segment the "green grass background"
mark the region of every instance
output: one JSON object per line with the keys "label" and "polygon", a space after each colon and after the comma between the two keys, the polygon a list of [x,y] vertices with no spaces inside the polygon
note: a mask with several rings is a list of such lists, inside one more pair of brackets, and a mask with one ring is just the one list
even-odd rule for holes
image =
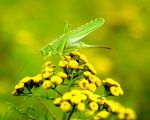
{"label": "green grass background", "polygon": [[[150,38],[149,34],[150,28],[149,16],[150,12],[150,0],[109,0],[105,1],[95,0],[64,0],[60,1],[52,0],[0,0],[0,114],[1,118],[6,112],[9,106],[7,102],[12,102],[15,106],[25,104],[22,97],[14,97],[10,94],[15,84],[22,78],[26,76],[38,74],[41,70],[42,58],[38,50],[62,34],[65,21],[69,21],[72,25],[73,29],[89,21],[98,17],[103,17],[106,21],[103,27],[83,39],[86,43],[93,44],[101,44],[110,46],[112,50],[98,49],[81,50],[81,53],[85,54],[90,62],[94,65],[100,78],[110,77],[120,82],[121,85],[124,91],[124,95],[115,99],[127,106],[134,108],[137,114],[139,120],[147,120],[150,116],[149,98],[150,98],[150,59]],[[11,119],[16,119],[16,114],[10,112]]]}

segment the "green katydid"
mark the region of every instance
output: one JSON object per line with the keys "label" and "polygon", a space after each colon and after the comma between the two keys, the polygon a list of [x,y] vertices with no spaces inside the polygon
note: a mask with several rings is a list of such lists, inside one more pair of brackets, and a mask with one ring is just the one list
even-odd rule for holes
{"label": "green katydid", "polygon": [[53,55],[57,54],[61,55],[65,53],[76,51],[82,48],[94,47],[98,47],[103,48],[110,49],[109,47],[97,45],[93,45],[85,44],[85,43],[80,41],[80,39],[81,39],[86,36],[100,27],[104,24],[104,19],[102,18],[96,18],[96,19],[91,21],[80,27],[71,31],[70,30],[70,26],[67,21],[66,25],[65,23],[64,34],[62,35],[58,38],[53,41],[49,44],[44,47],[40,50],[41,53],[44,58],[45,59],[50,56]]}

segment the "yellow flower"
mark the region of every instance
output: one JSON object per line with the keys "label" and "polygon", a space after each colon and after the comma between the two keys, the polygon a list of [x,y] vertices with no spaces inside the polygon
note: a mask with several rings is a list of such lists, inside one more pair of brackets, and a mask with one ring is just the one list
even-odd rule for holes
{"label": "yellow flower", "polygon": [[87,61],[87,59],[85,55],[80,55],[79,58],[86,63]]}
{"label": "yellow flower", "polygon": [[110,86],[110,91],[112,95],[117,96],[119,96],[119,91],[118,91],[116,86],[112,86],[111,88]]}
{"label": "yellow flower", "polygon": [[42,71],[42,73],[49,72],[53,72],[54,70],[54,68],[52,67],[45,67]]}
{"label": "yellow flower", "polygon": [[60,104],[62,100],[62,99],[63,98],[59,97],[55,99],[54,102],[55,105],[60,105]]}
{"label": "yellow flower", "polygon": [[89,81],[93,83],[95,83],[95,80],[98,78],[94,75],[90,75],[89,77]]}
{"label": "yellow flower", "polygon": [[98,98],[99,96],[92,93],[92,94],[89,95],[89,100],[94,102],[98,102]]}
{"label": "yellow flower", "polygon": [[19,94],[17,90],[16,89],[12,91],[12,95],[17,96],[19,95],[17,94]]}
{"label": "yellow flower", "polygon": [[82,55],[78,52],[74,52],[70,53],[70,55],[78,56]]}
{"label": "yellow flower", "polygon": [[66,61],[70,61],[71,59],[71,57],[67,55],[66,54],[65,59]]}
{"label": "yellow flower", "polygon": [[94,113],[95,112],[91,110],[87,110],[85,113],[87,117],[92,116]]}
{"label": "yellow flower", "polygon": [[46,89],[47,89],[51,88],[52,84],[50,80],[45,80],[42,85],[43,88]]}
{"label": "yellow flower", "polygon": [[71,105],[68,101],[63,101],[62,103],[61,101],[60,108],[63,112],[67,112],[71,110],[72,106]]}
{"label": "yellow flower", "polygon": [[69,63],[67,61],[61,60],[60,62],[59,60],[58,66],[63,67],[61,68],[67,67],[65,66]]}
{"label": "yellow flower", "polygon": [[64,72],[60,72],[59,71],[58,76],[65,79],[66,77],[67,79],[67,74]]}
{"label": "yellow flower", "polygon": [[127,108],[123,108],[125,107],[123,106],[118,102],[114,103],[116,104],[115,107],[114,111],[117,113],[125,113],[126,109]]}
{"label": "yellow flower", "polygon": [[101,84],[101,80],[100,79],[96,79],[95,82],[95,83],[98,88]]}
{"label": "yellow flower", "polygon": [[86,77],[88,77],[92,74],[91,73],[90,71],[86,71],[82,74]]}
{"label": "yellow flower", "polygon": [[15,87],[16,91],[18,89],[20,89],[24,88],[24,83],[20,83],[22,82],[18,83]]}
{"label": "yellow flower", "polygon": [[92,111],[94,111],[98,110],[98,104],[95,102],[90,102],[89,107]]}
{"label": "yellow flower", "polygon": [[46,79],[47,78],[48,78],[53,74],[49,72],[46,72],[42,74],[42,77]]}
{"label": "yellow flower", "polygon": [[96,84],[96,85],[98,88],[101,84],[101,80],[97,77],[94,75],[90,75],[89,77],[89,81]]}
{"label": "yellow flower", "polygon": [[81,97],[79,96],[72,96],[70,100],[71,102],[75,104],[79,104],[81,101]]}
{"label": "yellow flower", "polygon": [[32,77],[33,83],[38,83],[42,82],[42,77],[40,73],[39,75],[38,75],[34,77]]}
{"label": "yellow flower", "polygon": [[96,85],[94,83],[90,83],[88,86],[88,90],[92,91],[93,92],[97,91],[96,90]]}
{"label": "yellow flower", "polygon": [[63,100],[70,100],[72,96],[71,92],[66,92],[68,93],[65,93],[62,97]]}
{"label": "yellow flower", "polygon": [[108,78],[104,81],[104,85],[105,84],[109,86],[114,85],[114,86],[118,86],[119,88],[120,84],[119,83],[110,78]]}
{"label": "yellow flower", "polygon": [[24,78],[19,82],[22,83],[27,83],[31,81],[31,76],[30,78],[29,76]]}
{"label": "yellow flower", "polygon": [[60,85],[63,81],[61,77],[57,76],[52,76],[50,80],[52,80],[50,81],[56,85]]}
{"label": "yellow flower", "polygon": [[79,65],[78,66],[78,62],[74,60],[70,60],[68,63],[68,67],[70,68],[77,69]]}
{"label": "yellow flower", "polygon": [[126,108],[125,111],[125,115],[127,115],[127,120],[132,120],[136,119],[136,115],[133,109],[129,108]]}
{"label": "yellow flower", "polygon": [[100,120],[100,117],[96,116],[95,116],[91,119],[94,120]]}
{"label": "yellow flower", "polygon": [[71,91],[72,96],[80,95],[81,93],[81,91],[79,90],[74,89],[72,90]]}
{"label": "yellow flower", "polygon": [[85,104],[81,102],[82,103],[77,104],[77,110],[81,112],[85,111]]}
{"label": "yellow flower", "polygon": [[105,111],[101,111],[97,114],[96,115],[96,116],[102,118],[102,119],[106,119],[110,114],[109,112]]}
{"label": "yellow flower", "polygon": [[82,94],[77,95],[82,99],[80,100],[84,101],[88,98],[87,97],[86,95],[81,93]]}
{"label": "yellow flower", "polygon": [[88,70],[94,74],[96,74],[96,70],[94,68],[90,63],[86,63],[86,68],[87,66]]}
{"label": "yellow flower", "polygon": [[98,99],[98,103],[100,106],[104,104],[105,103],[105,99],[100,99],[102,98]]}
{"label": "yellow flower", "polygon": [[79,87],[82,89],[87,89],[89,85],[89,81],[85,79],[82,79],[79,83]]}
{"label": "yellow flower", "polygon": [[118,87],[119,94],[122,95],[123,95],[123,89],[122,91],[121,87]]}
{"label": "yellow flower", "polygon": [[121,88],[120,87],[112,86],[111,88],[110,86],[110,91],[113,96],[118,96],[123,94],[123,92]]}
{"label": "yellow flower", "polygon": [[116,104],[110,100],[105,100],[104,103],[105,106],[107,111],[110,112],[114,112],[115,110]]}
{"label": "yellow flower", "polygon": [[78,52],[74,52],[69,54],[72,58],[77,58],[78,59],[80,64],[86,63],[87,61],[87,60],[86,56],[81,54]]}
{"label": "yellow flower", "polygon": [[117,117],[119,117],[117,118],[121,120],[125,119],[125,114],[123,113],[118,113]]}
{"label": "yellow flower", "polygon": [[52,62],[51,61],[47,61],[45,64],[46,68],[47,66],[51,66],[52,64]]}
{"label": "yellow flower", "polygon": [[94,94],[91,92],[92,91],[87,90],[82,90],[82,92],[81,93],[86,95],[89,96]]}

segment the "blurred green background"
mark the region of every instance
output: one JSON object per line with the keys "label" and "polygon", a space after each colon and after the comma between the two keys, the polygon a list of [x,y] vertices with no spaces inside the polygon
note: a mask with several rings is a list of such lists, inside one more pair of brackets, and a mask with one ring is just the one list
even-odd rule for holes
{"label": "blurred green background", "polygon": [[150,15],[150,0],[109,0],[105,1],[95,0],[64,0],[60,1],[52,0],[0,0],[0,116],[3,116],[6,112],[8,108],[7,102],[10,102],[14,104],[22,104],[19,98],[14,97],[10,94],[15,84],[23,77],[30,75],[34,75],[40,72],[41,68],[42,60],[39,49],[53,40],[62,34],[65,21],[69,21],[72,25],[73,29],[89,21],[98,17],[103,17],[106,21],[103,27],[83,39],[86,43],[95,44],[101,44],[110,46],[112,50],[98,49],[81,50],[81,53],[85,54],[89,60],[95,67],[100,77],[110,77],[120,82],[124,91],[124,95],[115,99],[119,101],[126,106],[134,108],[137,114],[139,120],[147,120],[150,116],[150,109],[149,105],[150,93],[150,69],[150,38],[149,34],[150,28],[150,21],[149,23]]}

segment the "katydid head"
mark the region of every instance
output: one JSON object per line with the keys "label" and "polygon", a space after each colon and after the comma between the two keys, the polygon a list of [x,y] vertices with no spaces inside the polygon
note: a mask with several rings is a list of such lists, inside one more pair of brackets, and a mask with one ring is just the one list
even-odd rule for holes
{"label": "katydid head", "polygon": [[42,49],[40,51],[40,52],[43,57],[44,57],[48,54]]}
{"label": "katydid head", "polygon": [[50,54],[51,52],[47,50],[45,49],[47,48],[42,48],[40,51],[40,52],[44,59],[46,59],[49,55],[50,57]]}

